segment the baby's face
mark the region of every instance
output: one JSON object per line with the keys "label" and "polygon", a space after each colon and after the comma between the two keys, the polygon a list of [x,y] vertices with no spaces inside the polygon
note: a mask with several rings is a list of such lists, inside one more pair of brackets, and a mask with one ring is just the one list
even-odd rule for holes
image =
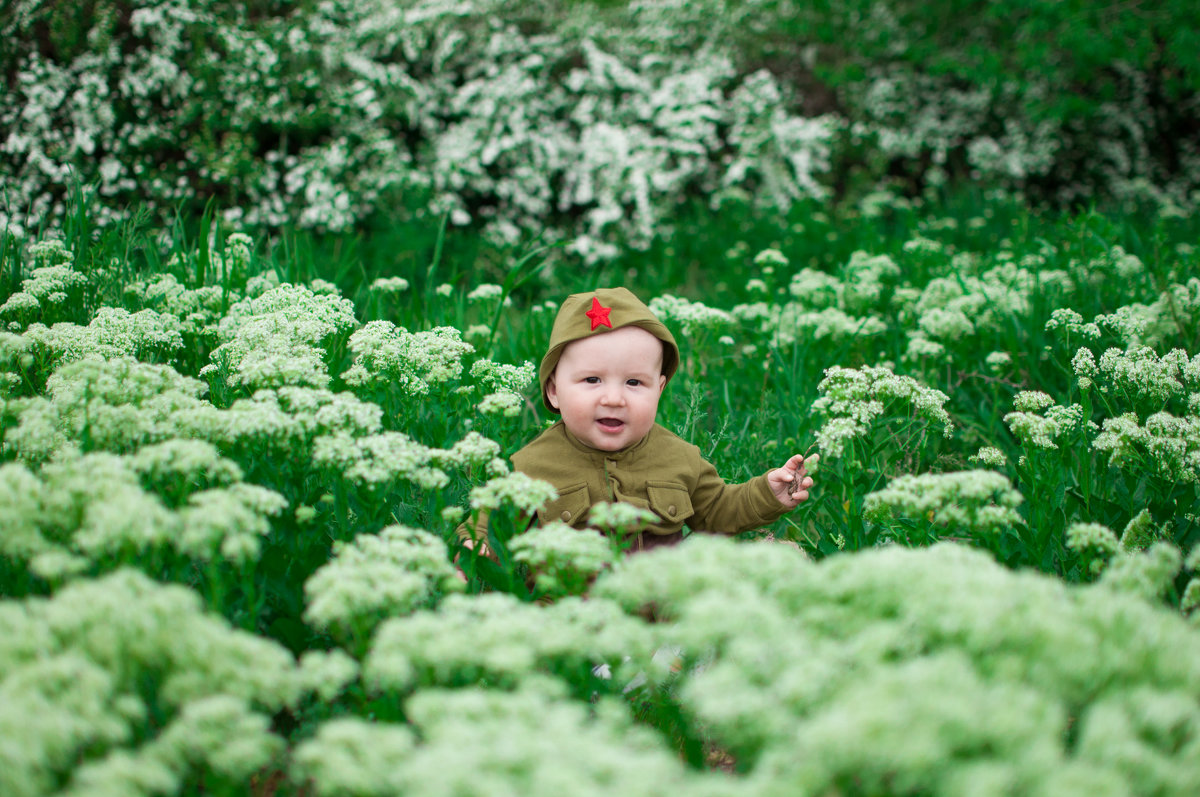
{"label": "baby's face", "polygon": [[567,428],[582,441],[599,450],[615,451],[640,441],[654,425],[658,403],[667,378],[662,373],[663,344],[646,330],[632,326],[574,341],[565,347],[554,373],[547,382],[547,396],[552,406],[560,411]]}

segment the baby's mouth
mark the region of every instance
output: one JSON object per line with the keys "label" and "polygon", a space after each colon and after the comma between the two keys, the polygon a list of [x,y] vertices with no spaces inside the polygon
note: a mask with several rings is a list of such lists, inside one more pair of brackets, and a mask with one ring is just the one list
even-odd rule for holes
{"label": "baby's mouth", "polygon": [[613,418],[600,418],[596,422],[607,428],[615,429],[620,427],[625,423],[619,419]]}

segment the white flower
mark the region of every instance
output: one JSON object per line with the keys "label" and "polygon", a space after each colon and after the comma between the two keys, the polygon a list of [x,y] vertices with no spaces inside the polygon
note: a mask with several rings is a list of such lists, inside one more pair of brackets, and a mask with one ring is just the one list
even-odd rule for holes
{"label": "white flower", "polygon": [[[1024,443],[1035,448],[1050,449],[1059,449],[1056,441],[1081,429],[1086,420],[1081,406],[1075,404],[1068,406],[1052,405],[1042,414],[1038,414],[1038,409],[1014,412],[1005,415],[1003,419],[1014,435]],[[1040,408],[1047,406],[1044,402],[1048,399],[1053,405],[1053,400],[1044,394],[1037,391],[1027,391],[1018,395],[1016,405]]]}
{"label": "white flower", "polygon": [[699,302],[693,302],[683,298],[669,295],[653,297],[649,304],[649,308],[663,323],[674,321],[682,326],[686,334],[693,334],[699,330],[719,328],[732,322],[732,317],[728,312],[709,307]]}
{"label": "white flower", "polygon": [[1003,475],[985,469],[952,473],[907,475],[894,479],[885,489],[870,493],[864,498],[864,516],[876,522],[886,523],[895,516],[921,519],[927,517],[950,532],[993,536],[1008,528],[1022,524],[1023,520],[1015,509],[1024,500]]}
{"label": "white flower", "polygon": [[503,294],[503,287],[499,285],[485,283],[477,286],[467,294],[468,301],[475,302],[480,302],[498,300]]}
{"label": "white flower", "polygon": [[486,415],[502,415],[506,417],[513,418],[518,416],[523,404],[523,399],[519,394],[506,390],[502,390],[485,395],[475,407],[479,412]]}
{"label": "white flower", "polygon": [[406,279],[399,277],[393,277],[389,278],[378,278],[371,283],[370,290],[376,292],[388,294],[399,293],[406,291],[410,287],[410,283]]}
{"label": "white flower", "polygon": [[1009,367],[1012,362],[1012,358],[1009,353],[1000,351],[993,351],[988,354],[985,359],[985,363],[993,373],[998,373],[1003,371]]}
{"label": "white flower", "polygon": [[522,512],[531,513],[542,507],[547,502],[557,497],[557,491],[547,482],[534,479],[517,471],[493,478],[483,485],[475,487],[470,491],[470,504],[473,509],[497,509],[506,504],[510,504]]}
{"label": "white flower", "polygon": [[422,445],[403,433],[389,431],[354,439],[342,433],[319,437],[314,441],[313,463],[320,467],[339,469],[345,478],[368,489],[384,487],[398,479],[409,481],[424,489],[443,489],[449,482],[449,475],[433,465],[437,451]]}
{"label": "white flower", "polygon": [[428,532],[394,524],[376,534],[360,534],[350,543],[335,543],[333,557],[307,580],[304,587],[308,602],[304,618],[319,628],[332,630],[341,636],[365,640],[377,623],[388,617],[410,613],[420,607],[434,605],[443,593],[461,590],[461,582],[456,578],[443,541]]}
{"label": "white flower", "polygon": [[588,525],[604,531],[618,531],[629,532],[639,530],[647,525],[658,521],[657,515],[649,509],[640,508],[626,502],[602,502],[594,504],[588,511]]}
{"label": "white flower", "polygon": [[1069,525],[1066,530],[1066,541],[1067,547],[1080,553],[1095,557],[1100,557],[1099,561],[1093,561],[1091,570],[1093,575],[1103,569],[1104,561],[1118,552],[1120,546],[1115,533],[1107,527],[1098,523],[1076,522]]}
{"label": "white flower", "polygon": [[513,538],[509,544],[515,560],[527,564],[535,574],[537,590],[545,595],[580,594],[598,573],[615,562],[618,557],[609,541],[600,533],[591,529],[575,529],[558,521],[542,526],[538,526]]}
{"label": "white flower", "polygon": [[392,385],[404,393],[420,395],[427,394],[433,386],[459,378],[462,373],[462,359],[474,351],[474,347],[462,340],[460,331],[452,327],[438,327],[432,330],[412,333],[387,321],[379,320],[370,322],[350,336],[348,347],[356,356],[352,366],[341,376],[351,385]]}
{"label": "white flower", "polygon": [[1004,467],[1008,461],[1006,455],[997,448],[985,446],[980,448],[977,453],[968,458],[970,462],[985,465],[994,468]]}
{"label": "white flower", "polygon": [[522,393],[533,383],[536,372],[534,364],[527,361],[519,365],[512,365],[500,363],[484,358],[475,361],[472,365],[470,371],[471,378],[478,381],[491,388],[505,390],[515,393]]}
{"label": "white flower", "polygon": [[781,252],[777,249],[769,248],[761,251],[753,257],[753,264],[758,267],[770,266],[782,268],[786,268],[790,262],[788,258]]}
{"label": "white flower", "polygon": [[846,441],[867,435],[876,419],[882,416],[889,405],[903,407],[905,413],[911,412],[931,423],[940,424],[944,435],[948,437],[953,434],[953,423],[943,407],[949,397],[940,391],[926,387],[911,377],[897,375],[887,368],[865,366],[859,370],[835,366],[826,370],[818,389],[823,394],[813,403],[813,408],[827,419],[817,437],[822,453],[837,457],[842,455]]}
{"label": "white flower", "polygon": [[1024,412],[1038,412],[1054,405],[1055,403],[1054,399],[1044,392],[1038,391],[1021,391],[1014,399],[1014,408],[1019,411]]}

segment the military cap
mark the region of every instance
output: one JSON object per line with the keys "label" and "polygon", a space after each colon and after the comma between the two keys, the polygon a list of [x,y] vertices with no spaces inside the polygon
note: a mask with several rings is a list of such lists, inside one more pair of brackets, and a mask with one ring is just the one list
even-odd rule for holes
{"label": "military cap", "polygon": [[564,349],[570,343],[587,337],[607,333],[623,327],[638,326],[663,342],[663,373],[669,381],[678,368],[680,357],[675,339],[665,325],[628,288],[614,288],[602,288],[589,292],[569,295],[562,303],[554,322],[548,349],[540,364],[539,377],[544,404],[551,413],[560,413],[550,404],[546,391],[548,380],[555,370]]}

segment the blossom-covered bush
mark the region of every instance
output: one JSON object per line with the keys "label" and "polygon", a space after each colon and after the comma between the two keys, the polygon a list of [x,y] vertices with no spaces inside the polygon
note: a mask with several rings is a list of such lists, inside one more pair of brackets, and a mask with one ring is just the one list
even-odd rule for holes
{"label": "blossom-covered bush", "polygon": [[[0,101],[0,126],[11,132],[0,151],[10,193],[0,219],[24,227],[43,214],[60,212],[72,171],[96,186],[110,209],[136,197],[166,210],[188,202],[196,189],[224,200],[226,221],[254,228],[289,225],[345,231],[375,215],[399,212],[447,213],[455,224],[478,223],[496,242],[511,243],[557,219],[555,237],[568,238],[581,257],[592,259],[614,256],[613,237],[643,247],[671,226],[671,213],[691,192],[740,192],[765,206],[785,209],[797,200],[826,193],[818,178],[828,167],[835,120],[798,114],[792,87],[767,70],[741,71],[729,46],[717,40],[662,55],[615,17],[597,27],[587,8],[506,0],[322,3],[296,11],[249,11],[239,4],[141,0],[129,6],[106,3],[79,6],[68,32],[34,2],[22,2],[4,19],[0,34],[16,44],[2,62],[9,89]],[[6,313],[37,313],[30,301],[21,298]]]}

